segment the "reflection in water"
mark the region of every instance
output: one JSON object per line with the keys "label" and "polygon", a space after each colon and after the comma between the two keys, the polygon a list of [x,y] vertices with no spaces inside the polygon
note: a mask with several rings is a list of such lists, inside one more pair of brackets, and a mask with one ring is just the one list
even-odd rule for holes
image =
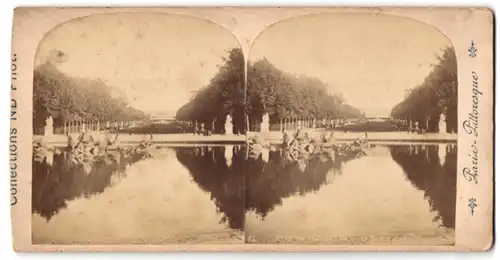
{"label": "reflection in water", "polygon": [[[342,157],[334,153],[318,153],[308,158],[300,157],[294,161],[282,151],[271,152],[268,161],[261,158],[249,159],[246,180],[246,235],[261,243],[292,243],[292,240],[280,241],[277,237],[283,238],[367,236],[381,237],[406,236],[403,243],[421,243],[444,244],[454,243],[453,231],[455,224],[456,176],[457,148],[453,145],[445,145],[444,154],[439,145],[401,145],[395,146],[373,145],[366,149],[365,156]],[[319,239],[318,243],[333,243]],[[302,243],[306,241],[293,241]]]}
{"label": "reflection in water", "polygon": [[218,211],[224,214],[221,222],[227,222],[232,229],[243,229],[244,215],[244,189],[245,181],[244,177],[245,157],[245,150],[240,146],[227,145],[227,146],[212,147],[178,148],[176,150],[177,158],[189,171],[193,179],[201,189],[209,193],[216,206]]}
{"label": "reflection in water", "polygon": [[425,196],[432,210],[439,212],[436,221],[440,220],[445,227],[450,228],[455,228],[456,181],[457,163],[457,149],[456,145],[448,144],[442,144],[431,146],[391,146],[391,157],[401,166],[407,177],[416,188],[424,191]]}
{"label": "reflection in water", "polygon": [[244,214],[242,166],[244,158],[239,146],[229,146],[229,152],[226,147],[177,148],[162,148],[148,151],[141,156],[135,156],[129,153],[130,149],[120,149],[107,153],[104,157],[84,162],[84,164],[75,163],[66,152],[55,154],[53,165],[48,164],[46,159],[35,159],[33,173],[33,243],[62,243],[131,244],[202,243],[243,243],[241,232]]}
{"label": "reflection in water", "polygon": [[[118,229],[126,239],[146,229],[139,225],[125,232],[119,225],[132,225],[137,222],[159,221],[157,225],[147,232],[153,237],[161,237],[166,232],[178,234],[202,232],[223,232],[227,228],[234,230],[245,230],[246,234],[275,236],[284,235],[372,235],[429,231],[435,232],[438,226],[455,229],[456,172],[457,150],[455,145],[425,145],[369,146],[362,156],[358,153],[347,153],[341,154],[325,150],[293,157],[282,149],[265,149],[246,159],[248,152],[243,146],[227,145],[171,148],[163,148],[151,153],[152,158],[143,160],[143,156],[127,156],[123,150],[108,151],[104,156],[85,164],[74,164],[67,152],[47,153],[45,161],[33,160],[33,186],[32,211],[50,222],[62,209],[67,208],[70,201],[83,200],[86,204],[73,205],[72,215],[66,212],[64,218],[69,219],[69,223],[82,221],[90,225],[97,223],[93,217],[78,212],[101,210],[100,214],[114,221],[123,219],[115,228],[107,231],[114,237]],[[119,208],[124,199],[134,200],[135,196],[137,201],[131,207],[139,207],[136,213],[131,208],[128,216],[122,216]],[[94,195],[105,194],[107,203],[116,203],[114,211]],[[45,228],[50,230],[62,224],[60,220]],[[173,151],[167,157],[161,151]],[[147,207],[142,205],[151,202]]]}
{"label": "reflection in water", "polygon": [[47,152],[45,161],[34,161],[32,173],[32,211],[49,220],[57,213],[59,209],[66,207],[66,202],[82,196],[87,197],[94,194],[102,193],[106,188],[112,184],[112,179],[120,177],[128,166],[133,163],[140,160],[142,156],[125,157],[125,151],[121,150],[109,151],[98,159],[81,163],[73,163],[70,152],[66,151],[59,152],[55,154],[52,152]]}
{"label": "reflection in water", "polygon": [[358,153],[352,153],[344,155],[335,155],[334,153],[324,152],[316,153],[312,155],[302,156],[296,159],[290,157],[284,150],[272,151],[268,151],[263,152],[259,158],[248,158],[248,165],[246,169],[246,209],[254,211],[263,218],[277,206],[281,205],[283,199],[291,196],[302,195],[308,193],[317,191],[323,186],[334,180],[336,175],[340,174],[342,165],[343,164],[358,157]]}

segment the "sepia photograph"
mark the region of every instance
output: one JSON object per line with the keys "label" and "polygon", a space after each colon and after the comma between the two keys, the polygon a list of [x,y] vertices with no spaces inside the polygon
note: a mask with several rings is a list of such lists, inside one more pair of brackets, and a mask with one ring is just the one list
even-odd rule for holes
{"label": "sepia photograph", "polygon": [[185,16],[148,13],[117,13],[91,16],[69,21],[52,29],[40,44],[36,55],[33,86],[32,239],[34,244],[123,244],[206,243],[243,243],[244,193],[244,173],[243,169],[245,132],[243,117],[244,87],[244,62],[239,43],[230,32],[218,25],[205,20]]}
{"label": "sepia photograph", "polygon": [[160,7],[58,8],[24,7],[14,9],[12,36],[10,118],[10,193],[14,251],[44,251],[488,251],[493,245],[493,107],[493,13],[485,8],[349,8],[334,7],[274,8],[174,8]]}
{"label": "sepia photograph", "polygon": [[248,243],[318,244],[345,244],[454,245],[457,166],[457,66],[455,51],[448,38],[431,26],[414,20],[390,15],[344,13],[340,14],[314,14],[286,19],[268,27],[255,39],[249,54],[247,89],[249,123],[249,159],[246,177],[246,217],[245,234]]}

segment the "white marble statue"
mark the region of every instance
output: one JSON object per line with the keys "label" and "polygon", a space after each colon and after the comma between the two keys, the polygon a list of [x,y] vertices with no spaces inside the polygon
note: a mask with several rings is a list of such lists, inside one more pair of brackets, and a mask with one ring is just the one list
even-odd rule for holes
{"label": "white marble statue", "polygon": [[228,135],[233,134],[233,129],[232,118],[230,114],[227,114],[225,122],[225,134]]}
{"label": "white marble statue", "polygon": [[50,136],[54,134],[53,120],[51,116],[50,116],[46,119],[45,124],[46,122],[45,127],[44,135],[46,136]]}
{"label": "white marble statue", "polygon": [[446,130],[446,122],[444,114],[442,114],[440,115],[439,126],[438,124],[439,129],[439,133],[444,133],[448,132]]}
{"label": "white marble statue", "polygon": [[262,117],[262,123],[261,121],[260,131],[261,133],[268,132],[270,131],[269,120],[269,116],[266,112]]}

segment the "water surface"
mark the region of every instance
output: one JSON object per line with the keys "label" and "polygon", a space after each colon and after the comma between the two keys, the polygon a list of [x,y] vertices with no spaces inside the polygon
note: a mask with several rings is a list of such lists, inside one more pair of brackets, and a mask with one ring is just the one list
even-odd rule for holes
{"label": "water surface", "polygon": [[52,165],[34,163],[33,175],[32,226],[34,243],[78,244],[169,243],[245,243],[305,243],[338,244],[351,243],[450,244],[454,243],[457,146],[450,144],[437,145],[372,145],[363,156],[349,155],[340,156],[333,153],[323,153],[295,158],[280,150],[264,151],[256,156],[249,155],[245,147],[235,145],[188,147],[160,147],[152,150],[150,157],[128,156],[122,151],[112,151],[102,158],[83,165],[76,165],[70,162],[68,153],[52,154]]}
{"label": "water surface", "polygon": [[[33,178],[33,243],[41,243],[72,244],[72,243],[113,244],[142,243],[146,244],[163,243],[244,243],[241,230],[244,211],[244,202],[234,198],[242,198],[243,186],[243,171],[236,172],[225,165],[226,161],[218,154],[224,147],[206,147],[202,148],[163,148],[152,151],[152,158],[126,158],[122,152],[112,152],[106,160],[90,163],[91,171],[86,173],[83,166],[73,165],[68,161],[66,152],[55,156],[51,168],[35,164]],[[192,162],[197,155],[204,159]],[[234,161],[242,160],[235,157]],[[238,150],[239,146],[232,149]]]}
{"label": "water surface", "polygon": [[300,161],[291,161],[281,152],[273,152],[251,162],[247,179],[246,231],[247,241],[255,243],[310,243],[329,244],[376,243],[429,244],[454,244],[456,186],[456,147],[452,145],[377,145],[369,148],[365,156],[326,158],[322,155]]}

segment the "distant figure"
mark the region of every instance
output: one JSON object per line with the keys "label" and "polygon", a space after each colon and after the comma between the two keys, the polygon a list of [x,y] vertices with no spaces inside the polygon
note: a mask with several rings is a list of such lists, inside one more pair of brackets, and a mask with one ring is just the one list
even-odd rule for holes
{"label": "distant figure", "polygon": [[368,134],[369,133],[365,132],[365,139],[368,139]]}
{"label": "distant figure", "polygon": [[196,121],[194,124],[193,131],[194,136],[195,135],[199,134],[199,131],[198,124]]}
{"label": "distant figure", "polygon": [[204,123],[201,123],[199,131],[198,135],[199,134],[200,135],[204,135],[205,131],[205,128]]}

